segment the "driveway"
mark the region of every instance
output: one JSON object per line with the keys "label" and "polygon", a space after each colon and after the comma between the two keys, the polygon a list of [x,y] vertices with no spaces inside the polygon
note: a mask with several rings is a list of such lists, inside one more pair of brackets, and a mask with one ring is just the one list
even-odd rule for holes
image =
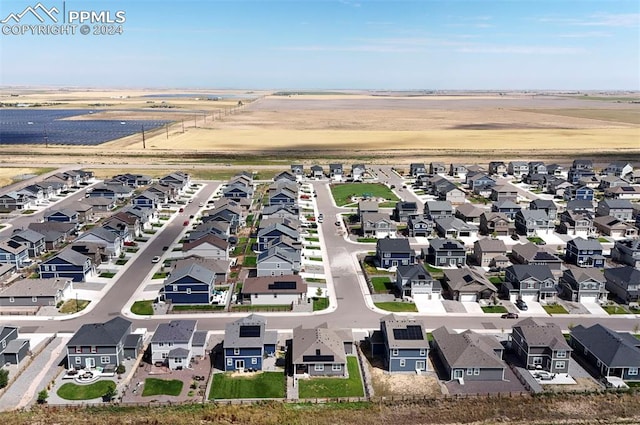
{"label": "driveway", "polygon": [[[528,310],[524,311],[519,309],[512,304],[513,308],[508,308],[509,311],[513,311],[517,312],[520,316],[524,317],[535,316],[540,316],[547,317],[549,316],[540,303],[532,301],[527,301]],[[505,301],[504,304],[507,304],[511,302]]]}
{"label": "driveway", "polygon": [[581,303],[589,312],[590,314],[595,315],[607,316],[608,318],[609,314],[597,303]]}
{"label": "driveway", "polygon": [[416,294],[413,298],[414,302],[419,313],[429,314],[436,315],[442,315],[447,313],[441,299],[429,299],[430,295],[426,294]]}

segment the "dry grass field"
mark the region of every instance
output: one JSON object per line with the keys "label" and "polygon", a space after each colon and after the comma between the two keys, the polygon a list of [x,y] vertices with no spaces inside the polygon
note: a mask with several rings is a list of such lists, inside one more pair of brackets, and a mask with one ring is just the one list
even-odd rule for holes
{"label": "dry grass field", "polygon": [[51,168],[32,168],[10,167],[6,167],[0,166],[0,188],[16,182],[16,177],[23,175],[39,175],[52,170]]}

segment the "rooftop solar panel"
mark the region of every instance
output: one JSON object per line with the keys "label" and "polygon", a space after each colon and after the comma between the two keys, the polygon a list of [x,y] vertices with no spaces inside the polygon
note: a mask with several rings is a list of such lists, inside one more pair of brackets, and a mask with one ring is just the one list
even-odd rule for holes
{"label": "rooftop solar panel", "polygon": [[260,332],[261,328],[260,326],[256,326],[252,325],[250,326],[241,326],[239,330],[239,337],[242,338],[255,338],[260,336]]}
{"label": "rooftop solar panel", "polygon": [[425,338],[422,331],[422,327],[418,325],[408,325],[405,329],[401,328],[393,329],[394,338],[397,340],[421,340]]}
{"label": "rooftop solar panel", "polygon": [[296,289],[297,285],[295,281],[278,281],[269,284],[268,287],[269,290],[291,290]]}

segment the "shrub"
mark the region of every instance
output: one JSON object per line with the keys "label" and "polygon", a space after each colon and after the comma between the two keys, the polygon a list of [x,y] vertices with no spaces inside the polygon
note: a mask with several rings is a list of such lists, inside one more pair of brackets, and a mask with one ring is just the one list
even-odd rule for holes
{"label": "shrub", "polygon": [[5,388],[8,384],[9,378],[9,374],[8,370],[4,369],[0,369],[0,389],[3,388]]}
{"label": "shrub", "polygon": [[117,366],[116,371],[117,374],[124,374],[126,371],[126,369],[124,365],[121,364]]}
{"label": "shrub", "polygon": [[39,404],[43,404],[46,403],[49,396],[48,392],[45,388],[38,393],[37,399],[37,403]]}

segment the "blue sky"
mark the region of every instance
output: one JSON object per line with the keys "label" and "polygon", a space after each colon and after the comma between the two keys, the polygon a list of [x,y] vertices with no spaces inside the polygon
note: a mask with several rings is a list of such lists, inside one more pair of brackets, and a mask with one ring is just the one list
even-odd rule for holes
{"label": "blue sky", "polygon": [[[126,11],[123,35],[0,35],[0,85],[50,85],[119,87],[190,88],[315,89],[556,89],[564,90],[615,89],[640,90],[640,1],[605,0],[473,1],[440,0],[402,1],[341,0],[307,1],[180,1],[66,0],[65,10]],[[37,4],[37,0],[0,0],[0,20]],[[62,0],[40,0],[45,7],[62,9]],[[38,22],[26,16],[20,24]]]}

